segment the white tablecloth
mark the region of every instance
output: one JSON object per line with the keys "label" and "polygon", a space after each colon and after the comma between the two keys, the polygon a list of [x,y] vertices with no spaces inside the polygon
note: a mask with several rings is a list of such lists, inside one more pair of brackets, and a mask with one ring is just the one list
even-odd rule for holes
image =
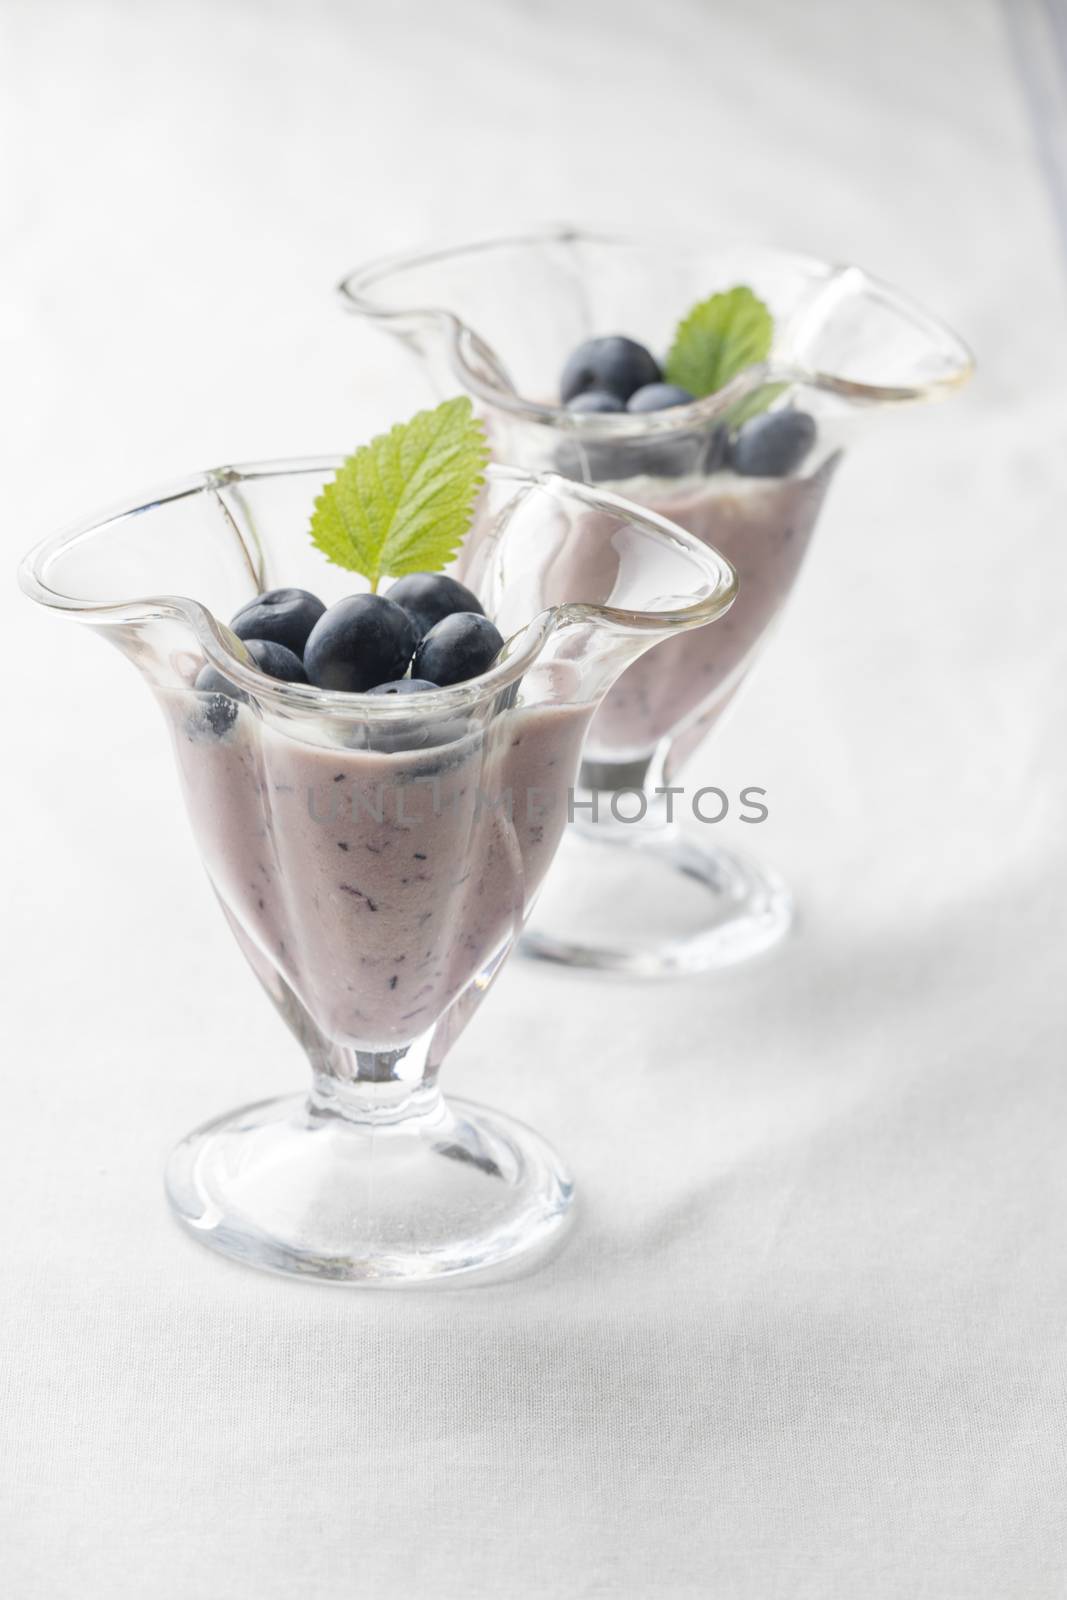
{"label": "white tablecloth", "polygon": [[999,11],[988,0],[510,3],[6,3],[0,139],[15,184],[2,221],[3,535],[7,562],[52,525],[199,465],[346,447],[412,405],[411,375],[391,346],[338,316],[330,284],[368,254],[552,217],[710,229],[857,259],[938,309],[974,342],[982,376],[961,400],[887,424],[845,466],[791,612],[739,714],[694,768],[704,782],[764,784],[773,810],[757,841],[791,879],[803,909],[796,937],[771,959],[720,979],[628,988],[513,963],[453,1057],[450,1086],[520,1114],[565,1149],[582,1183],[583,1217],[567,1251],[542,1275],[488,1291],[363,1296],[260,1277],[198,1250],[168,1220],[159,1178],[171,1142],[213,1112],[299,1084],[303,1068],[215,913],[182,818],[162,729],[133,673],[89,635],[39,614],[5,587],[6,1069],[1,1123],[0,1592],[14,1600],[337,1600],[350,1596],[936,1600],[1050,1600],[1067,1592],[1064,1348],[1067,1301],[1065,866],[1067,328],[1062,261]]}

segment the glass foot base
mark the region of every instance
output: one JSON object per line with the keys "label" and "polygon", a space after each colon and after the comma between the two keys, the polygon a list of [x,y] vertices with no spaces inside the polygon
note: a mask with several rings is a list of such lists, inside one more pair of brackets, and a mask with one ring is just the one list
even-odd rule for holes
{"label": "glass foot base", "polygon": [[184,1228],[209,1248],[251,1266],[306,1278],[363,1286],[425,1285],[481,1275],[509,1277],[540,1263],[561,1239],[571,1216],[572,1182],[550,1147],[531,1129],[498,1112],[458,1100],[446,1102],[435,1089],[417,1094],[425,1103],[412,1114],[410,1096],[402,1115],[376,1112],[368,1119],[337,1113],[304,1094],[267,1101],[232,1112],[190,1134],[173,1152],[166,1171],[167,1198]]}
{"label": "glass foot base", "polygon": [[740,853],[693,844],[674,826],[659,830],[574,825],[566,830],[563,846],[518,947],[527,956],[570,966],[651,978],[700,973],[737,965],[771,948],[787,934],[793,919],[793,900],[785,883],[770,869]]}

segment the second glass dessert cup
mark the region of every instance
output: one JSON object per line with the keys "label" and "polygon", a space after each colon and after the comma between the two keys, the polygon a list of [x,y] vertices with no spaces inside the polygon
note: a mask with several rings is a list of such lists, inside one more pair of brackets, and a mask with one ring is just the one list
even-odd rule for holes
{"label": "second glass dessert cup", "polygon": [[[278,582],[309,587],[329,603],[362,583],[328,563],[304,536],[313,504],[339,462],[219,469],[47,541],[25,560],[20,581],[33,600],[98,630],[142,672],[164,713],[194,834],[221,908],[251,967],[310,1060],[312,1090],[229,1112],[183,1140],[167,1167],[167,1193],[177,1217],[196,1238],[220,1253],[281,1273],[352,1284],[433,1283],[532,1264],[559,1239],[570,1214],[572,1187],[567,1171],[541,1137],[504,1114],[441,1096],[437,1075],[446,1053],[488,990],[520,929],[566,825],[569,796],[589,722],[611,682],[649,647],[674,633],[713,623],[732,603],[736,578],[727,561],[663,520],[564,480],[490,467],[469,538],[476,545],[480,595],[508,642],[499,662],[483,677],[411,698],[336,693],[264,677],[220,618]],[[232,685],[232,696],[193,687],[206,661]],[[552,560],[559,548],[586,554],[580,577]]]}
{"label": "second glass dessert cup", "polygon": [[[591,723],[581,771],[590,807],[580,808],[522,946],[546,959],[651,977],[732,965],[772,946],[790,926],[792,899],[778,875],[753,858],[686,837],[661,790],[677,785],[688,760],[730,707],[794,586],[841,454],[884,407],[947,395],[969,378],[971,353],[943,323],[861,269],[765,248],[722,248],[696,238],[615,238],[572,228],[547,228],[521,236],[481,241],[370,263],[340,285],[346,309],[395,335],[414,354],[437,393],[467,392],[485,420],[496,458],[534,469],[550,465],[573,479],[604,486],[666,516],[727,556],[739,574],[739,599],[720,628],[666,642],[623,674]],[[574,348],[590,337],[618,333],[635,337],[663,356],[677,321],[699,300],[741,284],[750,287],[774,314],[775,339],[769,358],[740,372],[719,392],[687,405],[636,414],[575,413],[558,404],[560,372]],[[810,418],[813,439],[802,460],[780,476],[732,470],[730,442],[745,419],[766,408],[792,408]],[[624,790],[637,790],[620,814],[643,807],[642,822],[618,822],[611,801]]]}

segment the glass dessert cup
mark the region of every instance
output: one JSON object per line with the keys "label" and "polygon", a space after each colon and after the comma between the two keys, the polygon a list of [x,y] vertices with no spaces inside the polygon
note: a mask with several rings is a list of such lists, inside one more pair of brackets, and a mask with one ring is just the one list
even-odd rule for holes
{"label": "glass dessert cup", "polygon": [[[437,393],[467,392],[486,421],[495,458],[607,487],[672,520],[724,554],[739,574],[739,598],[721,627],[665,642],[623,674],[592,720],[581,773],[589,805],[579,810],[522,947],[536,957],[646,976],[708,970],[742,961],[776,943],[791,925],[792,899],[778,875],[750,858],[696,840],[673,818],[687,811],[656,791],[678,784],[687,762],[733,702],[796,582],[832,477],[854,434],[883,408],[947,395],[967,379],[974,363],[966,347],[945,325],[861,270],[775,250],[718,247],[695,240],[609,238],[571,228],[557,228],[370,263],[340,285],[345,308],[391,332],[415,355]],[[588,337],[618,332],[639,339],[662,358],[679,318],[699,300],[740,283],[754,289],[774,315],[775,337],[769,360],[743,370],[716,394],[687,405],[641,414],[575,414],[557,404],[560,371],[571,352]],[[797,466],[784,476],[742,476],[728,467],[728,440],[747,415],[771,405],[801,410],[815,421],[815,441]],[[634,788],[624,814],[644,813],[641,822],[618,823],[611,798]]]}
{"label": "glass dessert cup", "polygon": [[[729,563],[685,533],[614,498],[559,479],[490,467],[469,538],[477,545],[480,595],[508,643],[485,676],[411,698],[337,693],[263,677],[221,618],[278,582],[308,586],[328,603],[366,584],[327,562],[305,536],[313,503],[339,462],[301,462],[213,471],[45,542],[25,560],[19,578],[33,600],[97,629],[142,672],[165,716],[195,837],[222,911],[258,979],[309,1058],[311,1091],[231,1111],[188,1136],[170,1157],[165,1186],[176,1216],[195,1237],[218,1252],[276,1272],[355,1284],[427,1283],[531,1265],[560,1238],[571,1211],[572,1180],[540,1137],[506,1115],[442,1097],[437,1081],[443,1058],[489,988],[521,927],[564,829],[583,739],[598,704],[618,674],[663,637],[715,621],[732,603],[736,580]],[[192,687],[205,660],[234,686],[233,698]],[[584,551],[580,589],[553,553]]]}

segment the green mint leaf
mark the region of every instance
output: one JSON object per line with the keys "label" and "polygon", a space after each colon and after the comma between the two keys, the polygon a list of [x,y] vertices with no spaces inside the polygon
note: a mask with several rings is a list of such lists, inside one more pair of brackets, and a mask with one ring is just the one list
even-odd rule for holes
{"label": "green mint leaf", "polygon": [[312,542],[335,564],[363,575],[375,591],[381,577],[442,569],[455,555],[469,527],[489,452],[482,424],[473,417],[470,400],[461,396],[421,413],[375,438],[349,456],[315,501],[310,531]]}
{"label": "green mint leaf", "polygon": [[664,369],[666,380],[687,389],[699,398],[715,393],[742,370],[767,358],[773,341],[773,319],[766,305],[746,286],[742,285],[714,295],[694,306],[679,324]]}
{"label": "green mint leaf", "polygon": [[780,382],[760,386],[731,407],[725,419],[731,430],[739,427],[745,422],[766,410],[790,386]]}

